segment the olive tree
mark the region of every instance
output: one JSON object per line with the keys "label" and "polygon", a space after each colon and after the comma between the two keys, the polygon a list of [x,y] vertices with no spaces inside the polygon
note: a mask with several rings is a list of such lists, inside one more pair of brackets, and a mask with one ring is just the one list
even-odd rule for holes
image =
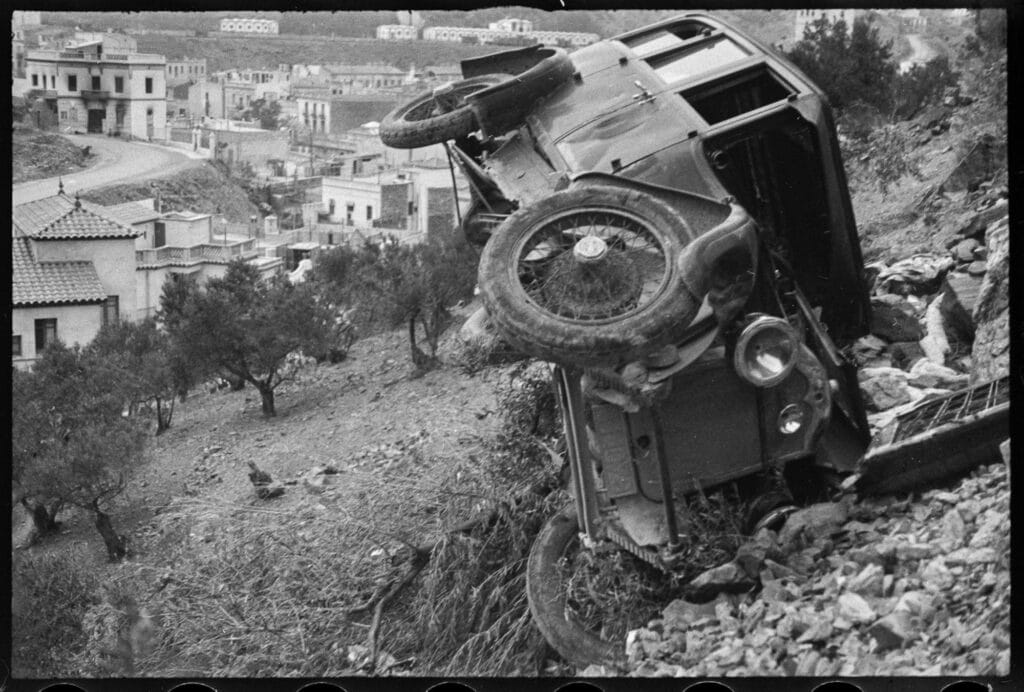
{"label": "olive tree", "polygon": [[93,513],[96,527],[104,540],[110,560],[119,560],[127,554],[127,541],[114,530],[108,511],[109,502],[124,490],[128,471],[140,457],[144,444],[145,432],[138,419],[123,414],[124,402],[130,397],[119,362],[78,347],[69,348],[58,342],[48,347],[30,372],[13,372],[12,402],[12,477],[19,501],[31,512],[38,532],[44,534],[57,528],[56,515],[64,505],[73,505]]}
{"label": "olive tree", "polygon": [[204,286],[191,282],[171,281],[165,285],[160,318],[178,352],[200,372],[219,373],[250,383],[260,394],[263,415],[275,416],[275,391],[280,384],[295,378],[297,370],[292,354],[298,352],[316,353],[328,351],[336,316],[324,301],[318,300],[312,286],[304,283],[292,284],[282,273],[265,280],[253,265],[238,260],[230,264],[224,277],[209,279]]}

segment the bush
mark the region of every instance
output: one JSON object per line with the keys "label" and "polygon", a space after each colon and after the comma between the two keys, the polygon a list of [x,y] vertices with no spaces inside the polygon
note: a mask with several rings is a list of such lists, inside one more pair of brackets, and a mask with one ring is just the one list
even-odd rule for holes
{"label": "bush", "polygon": [[910,119],[927,106],[941,103],[946,89],[958,85],[959,73],[952,71],[947,56],[939,56],[922,65],[915,65],[907,72],[897,75],[894,85],[894,111],[897,118]]}
{"label": "bush", "polygon": [[40,555],[24,554],[15,557],[12,572],[12,617],[11,621],[13,674],[18,677],[76,677],[79,673],[72,661],[72,655],[84,646],[86,639],[82,627],[83,615],[94,600],[99,582],[92,570],[86,546],[75,546],[66,552]]}

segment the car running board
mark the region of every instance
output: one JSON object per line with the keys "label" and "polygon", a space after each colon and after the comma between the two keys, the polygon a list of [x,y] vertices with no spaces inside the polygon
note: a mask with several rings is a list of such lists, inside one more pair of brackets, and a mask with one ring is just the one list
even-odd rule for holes
{"label": "car running board", "polygon": [[1009,437],[1009,405],[1010,393],[1009,376],[961,389],[942,398],[924,402],[897,417],[892,427],[888,428],[883,443],[869,449],[859,464],[856,489],[869,494],[880,494],[905,491],[969,471],[978,466],[996,461],[1000,458],[999,445]]}

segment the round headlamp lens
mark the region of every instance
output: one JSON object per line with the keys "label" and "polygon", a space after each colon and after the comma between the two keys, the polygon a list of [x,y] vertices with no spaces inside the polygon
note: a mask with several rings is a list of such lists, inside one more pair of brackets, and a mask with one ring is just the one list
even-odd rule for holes
{"label": "round headlamp lens", "polygon": [[737,341],[734,362],[737,372],[754,386],[765,387],[772,386],[782,381],[792,370],[796,361],[798,342],[794,329],[783,319],[767,316],[763,316],[756,319],[744,329]]}
{"label": "round headlamp lens", "polygon": [[805,412],[802,406],[798,404],[790,404],[781,411],[778,418],[778,428],[782,433],[787,435],[796,433],[803,427],[805,420]]}

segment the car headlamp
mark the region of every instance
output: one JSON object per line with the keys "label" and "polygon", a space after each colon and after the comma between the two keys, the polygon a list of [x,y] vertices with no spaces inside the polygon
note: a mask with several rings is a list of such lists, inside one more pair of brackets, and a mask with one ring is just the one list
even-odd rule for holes
{"label": "car headlamp", "polygon": [[753,385],[760,387],[769,387],[777,384],[787,377],[796,364],[799,340],[793,327],[784,319],[767,315],[763,315],[756,318],[744,328],[737,340],[734,355],[734,366],[738,374]]}

